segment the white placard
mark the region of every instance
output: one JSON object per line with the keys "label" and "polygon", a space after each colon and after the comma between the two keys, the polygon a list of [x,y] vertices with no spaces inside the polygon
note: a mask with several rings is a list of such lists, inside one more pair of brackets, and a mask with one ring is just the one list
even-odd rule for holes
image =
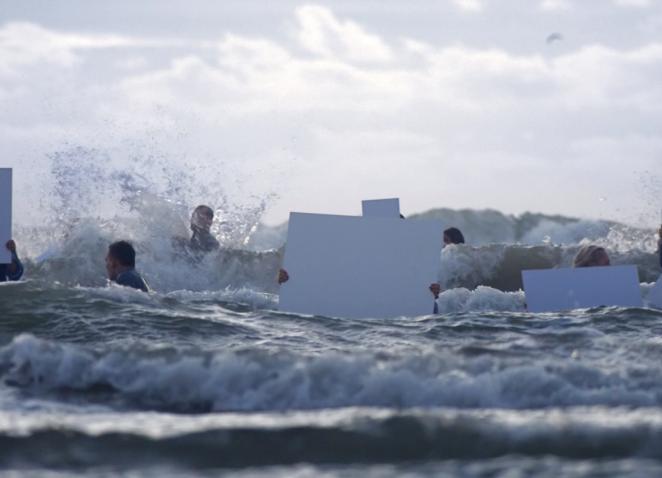
{"label": "white placard", "polygon": [[647,304],[651,306],[662,309],[662,277],[658,279],[658,280],[653,287],[649,292],[646,297]]}
{"label": "white placard", "polygon": [[5,246],[7,242],[12,238],[12,169],[8,168],[0,168],[0,264],[7,264],[11,263],[11,255]]}
{"label": "white placard", "polygon": [[395,221],[391,219],[296,213],[291,213],[290,217],[284,264],[291,278],[280,288],[280,310],[297,313],[350,318],[382,318],[429,315],[433,312],[434,298],[428,289],[430,284],[436,281],[441,247],[439,239],[443,230],[440,223],[429,221]]}
{"label": "white placard", "polygon": [[522,273],[527,306],[529,312],[555,312],[583,308],[606,306],[641,307],[643,304],[636,266],[609,266],[602,267],[568,268],[544,270],[529,270]]}
{"label": "white placard", "polygon": [[400,206],[398,198],[389,198],[391,199],[368,200],[362,201],[362,213],[363,217],[400,218]]}

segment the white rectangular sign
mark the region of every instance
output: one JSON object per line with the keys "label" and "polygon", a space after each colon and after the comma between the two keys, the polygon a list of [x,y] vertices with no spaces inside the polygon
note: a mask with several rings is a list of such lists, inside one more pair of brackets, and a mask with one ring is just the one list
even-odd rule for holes
{"label": "white rectangular sign", "polygon": [[653,287],[649,292],[646,297],[647,304],[651,306],[662,309],[662,277],[658,279],[658,280]]}
{"label": "white rectangular sign", "polygon": [[369,200],[362,201],[362,213],[363,217],[373,217],[396,218],[400,218],[400,206],[398,198],[393,198],[389,199]]}
{"label": "white rectangular sign", "polygon": [[290,217],[284,265],[291,279],[280,288],[280,309],[289,312],[347,318],[383,318],[427,315],[433,312],[434,298],[428,289],[430,284],[436,281],[441,247],[440,240],[442,232],[441,224],[429,221],[411,221],[345,216],[291,213]]}
{"label": "white rectangular sign", "polygon": [[12,169],[8,168],[0,168],[0,264],[6,264],[11,263],[11,255],[5,246],[8,241],[12,238]]}
{"label": "white rectangular sign", "polygon": [[555,312],[574,309],[604,306],[641,307],[643,304],[636,266],[610,266],[603,267],[569,268],[542,270],[529,270],[522,273],[527,306],[529,312]]}

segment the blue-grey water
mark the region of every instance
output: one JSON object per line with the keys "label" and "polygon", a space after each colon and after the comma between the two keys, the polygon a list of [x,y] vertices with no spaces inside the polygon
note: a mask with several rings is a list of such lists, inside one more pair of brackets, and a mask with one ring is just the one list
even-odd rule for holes
{"label": "blue-grey water", "polygon": [[[3,476],[275,476],[464,476],[468,477],[573,476],[655,476],[662,473],[662,311],[651,308],[633,309],[603,308],[556,314],[528,314],[518,280],[521,269],[567,265],[578,246],[577,240],[554,246],[554,238],[517,245],[491,244],[445,248],[440,257],[439,279],[444,286],[439,315],[381,320],[298,316],[279,312],[275,277],[281,258],[282,232],[262,235],[271,241],[259,248],[244,240],[196,262],[176,254],[171,245],[176,231],[146,217],[143,222],[78,220],[48,235],[41,229],[18,228],[17,238],[27,271],[24,282],[0,284],[0,466]],[[651,237],[605,225],[592,241],[608,246],[615,264],[638,264],[644,295],[660,272]],[[133,240],[139,252],[138,265],[155,292],[147,294],[107,284],[103,259],[108,243],[119,236]],[[581,235],[581,224],[566,225],[541,222],[535,228]],[[588,238],[594,224],[582,231]]]}
{"label": "blue-grey water", "polygon": [[277,312],[277,296],[249,290],[155,292],[151,296],[117,287],[69,286],[30,280],[1,286],[0,357],[0,467],[18,474],[105,476],[117,473],[144,476],[235,474],[242,477],[269,474],[288,476],[571,476],[652,475],[662,473],[662,312],[651,309],[600,309],[536,316],[517,309],[518,296],[509,296],[513,310],[490,311],[488,307],[433,316],[387,320],[354,320],[289,315]]}

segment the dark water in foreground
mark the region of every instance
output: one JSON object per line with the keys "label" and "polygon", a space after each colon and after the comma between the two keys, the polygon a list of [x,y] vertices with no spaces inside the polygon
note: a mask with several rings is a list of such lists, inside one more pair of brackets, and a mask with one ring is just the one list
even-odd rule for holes
{"label": "dark water in foreground", "polygon": [[[173,292],[148,296],[118,288],[67,287],[31,281],[0,286],[0,466],[10,476],[105,476],[121,473],[133,476],[205,475],[358,476],[654,476],[662,473],[662,312],[648,309],[599,309],[552,315],[533,315],[521,311],[521,296],[490,290],[464,292],[464,304],[475,304],[459,314],[391,320],[353,320],[293,316],[275,312],[277,297],[247,289],[216,292]],[[455,291],[442,309],[452,312]]]}

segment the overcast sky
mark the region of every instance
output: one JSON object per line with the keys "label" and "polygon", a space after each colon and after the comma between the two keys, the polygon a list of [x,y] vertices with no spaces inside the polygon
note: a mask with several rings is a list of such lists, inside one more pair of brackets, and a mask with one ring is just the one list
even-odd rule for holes
{"label": "overcast sky", "polygon": [[[531,211],[615,219],[651,226],[660,220],[662,187],[662,3],[657,0],[358,0],[329,2],[161,0],[63,1],[0,0],[0,165],[16,168],[16,212],[25,219],[35,205],[48,203],[53,176],[73,173],[55,162],[70,161],[81,174],[106,178],[120,170],[159,182],[159,192],[186,189],[185,201],[242,205],[264,201],[268,223],[282,222],[290,210],[359,214],[361,199],[400,196],[405,214],[436,207],[497,209],[509,213]],[[547,42],[553,32],[562,38]]]}

